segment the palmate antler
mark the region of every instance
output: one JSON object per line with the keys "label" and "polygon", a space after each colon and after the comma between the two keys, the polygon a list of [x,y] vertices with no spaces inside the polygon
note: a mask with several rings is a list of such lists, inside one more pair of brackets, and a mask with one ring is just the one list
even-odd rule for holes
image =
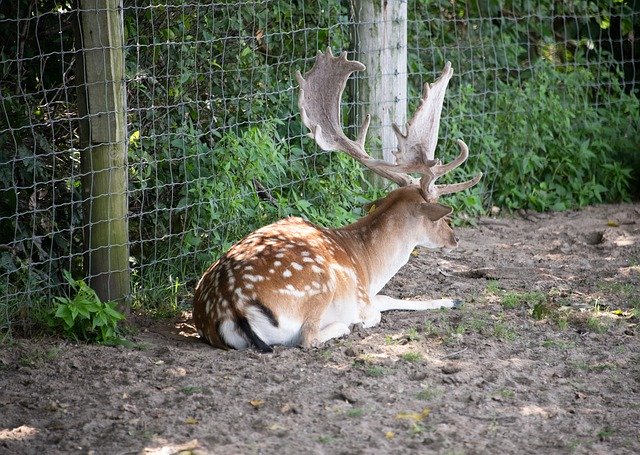
{"label": "palmate antler", "polygon": [[[313,68],[303,76],[298,72],[296,76],[300,86],[299,105],[303,122],[320,148],[326,151],[344,151],[364,165],[381,176],[394,182],[400,186],[419,185],[426,200],[434,203],[440,195],[461,191],[475,185],[481,179],[482,173],[467,182],[436,186],[435,181],[441,176],[465,162],[468,156],[468,148],[463,141],[458,140],[460,155],[448,164],[443,164],[433,157],[437,144],[440,119],[446,89],[453,72],[450,62],[446,64],[442,74],[433,84],[425,83],[419,107],[407,125],[405,135],[395,123],[393,127],[398,140],[398,149],[394,153],[396,164],[372,158],[365,151],[364,144],[371,117],[366,117],[356,140],[351,140],[344,134],[340,120],[340,105],[342,94],[351,73],[365,69],[364,65],[357,61],[347,60],[345,51],[338,57],[334,57],[329,47],[326,53],[319,52]],[[411,176],[410,172],[422,175],[420,179]]]}

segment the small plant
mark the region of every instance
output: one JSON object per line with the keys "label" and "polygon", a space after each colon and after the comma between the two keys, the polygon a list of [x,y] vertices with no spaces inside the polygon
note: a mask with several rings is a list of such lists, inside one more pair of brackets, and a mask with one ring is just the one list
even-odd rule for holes
{"label": "small plant", "polygon": [[358,418],[364,415],[364,409],[360,408],[351,408],[353,409],[349,409],[346,413],[347,416],[351,418]]}
{"label": "small plant", "polygon": [[402,359],[408,362],[418,362],[422,360],[422,354],[418,352],[414,352],[410,351],[401,355]]}
{"label": "small plant", "polygon": [[442,396],[443,392],[443,390],[439,388],[430,387],[426,387],[417,394],[417,398],[421,400],[428,401],[438,397]]}
{"label": "small plant", "polygon": [[589,330],[596,333],[602,334],[607,332],[609,328],[608,324],[604,323],[601,318],[594,314],[587,319],[586,324]]}
{"label": "small plant", "polygon": [[316,439],[319,443],[324,444],[332,444],[334,441],[335,443],[336,438],[330,435],[318,435]]}
{"label": "small plant", "polygon": [[371,377],[380,377],[387,373],[386,369],[378,365],[373,365],[369,367],[364,371],[364,372],[366,376]]}
{"label": "small plant", "polygon": [[495,337],[500,339],[504,341],[510,341],[515,340],[516,334],[513,330],[509,329],[505,323],[501,322],[495,322],[493,333]]}
{"label": "small plant", "polygon": [[510,292],[505,294],[502,298],[501,302],[504,308],[513,309],[522,306],[536,306],[545,303],[547,299],[545,294],[538,292],[526,292],[522,293],[516,292]]}
{"label": "small plant", "polygon": [[74,298],[64,297],[54,297],[57,303],[55,308],[50,315],[50,325],[55,328],[62,328],[65,335],[76,340],[103,343],[108,344],[117,342],[122,339],[118,336],[117,326],[118,322],[124,319],[124,315],[117,311],[115,302],[101,302],[95,291],[82,280],[74,280],[69,271],[64,271],[64,275],[75,294]]}
{"label": "small plant", "polygon": [[498,280],[492,280],[487,283],[486,289],[487,293],[493,294],[495,295],[500,293],[501,289]]}
{"label": "small plant", "polygon": [[54,347],[47,350],[41,350],[37,349],[26,354],[20,358],[20,364],[27,367],[40,367],[51,361],[55,360],[59,354],[59,349]]}
{"label": "small plant", "polygon": [[604,441],[608,441],[614,433],[615,431],[612,429],[608,427],[604,427],[597,433],[597,437],[599,441],[604,442]]}
{"label": "small plant", "polygon": [[500,389],[498,392],[500,396],[504,399],[509,399],[514,398],[515,394],[515,393],[512,389],[504,388],[505,389]]}
{"label": "small plant", "polygon": [[408,340],[411,341],[415,341],[419,340],[419,335],[417,329],[418,328],[412,327],[408,329],[406,335]]}

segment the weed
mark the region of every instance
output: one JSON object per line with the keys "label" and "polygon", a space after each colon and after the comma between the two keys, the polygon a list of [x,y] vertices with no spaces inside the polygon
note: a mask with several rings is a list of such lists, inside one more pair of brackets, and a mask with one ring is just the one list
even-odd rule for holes
{"label": "weed", "polygon": [[498,393],[502,398],[506,399],[510,399],[514,397],[515,397],[515,392],[511,389],[506,388],[504,389],[500,389],[498,392]]}
{"label": "weed", "polygon": [[422,360],[423,358],[422,354],[418,352],[414,352],[410,351],[403,354],[401,356],[402,359],[408,362],[418,362]]}
{"label": "weed", "polygon": [[370,366],[364,370],[364,374],[369,377],[380,377],[386,374],[387,370],[383,367],[379,365],[372,365]]}
{"label": "weed", "polygon": [[67,336],[76,340],[93,341],[100,343],[116,343],[121,341],[117,329],[118,322],[124,319],[124,315],[117,311],[115,302],[101,302],[95,291],[88,286],[83,280],[74,280],[69,271],[64,271],[64,275],[75,294],[74,298],[64,297],[55,297],[57,304],[54,310],[49,315],[49,325],[55,328],[61,328]]}
{"label": "weed", "polygon": [[400,343],[400,340],[397,338],[391,335],[385,335],[385,345],[389,346],[394,345],[396,345]]}
{"label": "weed", "polygon": [[351,418],[358,418],[363,416],[365,412],[364,409],[360,408],[351,408],[353,409],[349,409],[346,413],[347,416]]}
{"label": "weed", "polygon": [[482,333],[485,329],[487,325],[487,321],[485,319],[477,318],[473,318],[469,323],[469,329],[473,331],[478,333]]}
{"label": "weed", "polygon": [[419,340],[420,337],[418,333],[417,328],[413,327],[412,327],[408,329],[406,335],[408,340],[411,341],[415,341]]}
{"label": "weed", "polygon": [[57,358],[59,354],[59,349],[56,347],[45,350],[37,349],[26,354],[21,357],[19,361],[22,366],[29,367],[39,367],[43,366]]}
{"label": "weed", "polygon": [[197,393],[202,393],[206,390],[202,387],[198,386],[186,386],[181,389],[181,390],[184,394],[189,395]]}
{"label": "weed", "polygon": [[327,444],[331,444],[336,441],[336,438],[332,436],[328,435],[320,435],[316,437],[316,439],[319,443],[327,445]]}
{"label": "weed", "polygon": [[597,435],[596,435],[599,441],[604,442],[609,440],[611,436],[616,432],[612,429],[608,427],[605,427],[598,431]]}
{"label": "weed", "polygon": [[552,306],[545,302],[539,302],[534,305],[531,311],[532,317],[536,320],[542,320],[547,318],[553,315],[555,311],[555,307]]}
{"label": "weed", "polygon": [[[183,309],[179,302],[187,300],[187,292],[185,284],[178,278],[174,276],[169,268],[160,266],[145,271],[145,281],[154,283],[154,286],[150,286],[143,289],[138,287],[142,283],[137,270],[133,270],[133,280],[136,285],[132,307],[135,310],[140,311],[154,318],[162,319],[171,318],[179,315]],[[173,270],[174,274],[178,270]]]}
{"label": "weed", "polygon": [[556,324],[559,329],[563,331],[567,330],[569,326],[569,322],[567,316],[565,315],[558,315],[558,316],[555,320]]}
{"label": "weed", "polygon": [[603,321],[603,319],[596,314],[594,314],[587,319],[586,324],[588,329],[593,332],[601,334],[606,333],[609,329],[609,325]]}
{"label": "weed", "polygon": [[512,330],[503,322],[495,322],[493,329],[493,335],[498,338],[504,341],[511,341],[515,339],[517,334]]}
{"label": "weed", "polygon": [[427,387],[426,387],[417,394],[417,399],[428,401],[433,399],[438,398],[443,395],[443,391],[441,388]]}
{"label": "weed", "polygon": [[501,299],[501,303],[504,308],[511,309],[523,306],[534,307],[543,304],[547,301],[547,297],[544,293],[538,292],[526,292],[522,293],[518,292],[506,292]]}
{"label": "weed", "polygon": [[486,288],[486,292],[492,294],[497,295],[503,290],[500,288],[499,281],[497,280],[490,280],[487,284]]}
{"label": "weed", "polygon": [[428,335],[435,335],[438,333],[438,329],[434,321],[430,320],[425,320],[423,327],[423,332]]}
{"label": "weed", "polygon": [[575,347],[575,343],[561,340],[555,340],[547,339],[543,341],[542,346],[549,349],[566,349],[573,348]]}

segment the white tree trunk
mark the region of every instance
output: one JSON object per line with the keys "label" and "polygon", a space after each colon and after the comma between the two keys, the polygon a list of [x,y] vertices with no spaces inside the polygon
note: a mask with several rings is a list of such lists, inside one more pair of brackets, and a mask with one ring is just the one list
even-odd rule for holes
{"label": "white tree trunk", "polygon": [[357,92],[358,119],[360,123],[366,114],[371,114],[371,123],[368,140],[368,150],[372,156],[391,162],[395,161],[393,153],[397,145],[396,138],[391,126],[395,122],[403,129],[406,122],[407,97],[407,0],[356,0],[354,4],[356,20],[356,41],[357,59],[367,66],[366,72],[358,73]]}

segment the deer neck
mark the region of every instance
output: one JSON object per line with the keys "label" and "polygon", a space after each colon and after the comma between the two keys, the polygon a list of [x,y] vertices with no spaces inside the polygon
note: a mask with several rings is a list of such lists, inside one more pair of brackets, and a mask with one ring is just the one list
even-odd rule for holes
{"label": "deer neck", "polygon": [[408,261],[412,252],[418,243],[417,236],[413,232],[418,224],[408,216],[405,208],[392,206],[384,210],[380,209],[353,224],[337,230],[347,249],[351,251],[352,255],[359,264],[368,281],[369,290],[372,295],[376,295],[384,286]]}

